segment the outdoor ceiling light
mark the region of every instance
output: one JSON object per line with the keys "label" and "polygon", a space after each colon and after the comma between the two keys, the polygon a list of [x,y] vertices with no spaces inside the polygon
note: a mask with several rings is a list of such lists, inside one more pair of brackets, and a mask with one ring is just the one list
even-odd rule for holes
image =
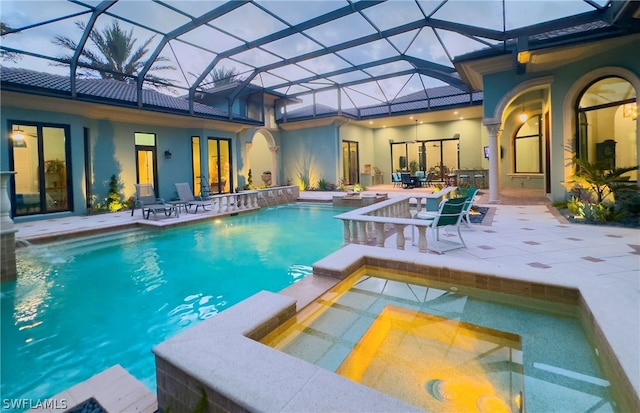
{"label": "outdoor ceiling light", "polygon": [[19,128],[14,131],[13,132],[12,137],[14,141],[16,141],[20,140],[24,141],[24,132],[20,129]]}
{"label": "outdoor ceiling light", "polygon": [[13,147],[27,148],[24,132],[19,128],[17,128],[12,134]]}
{"label": "outdoor ceiling light", "polygon": [[526,122],[528,118],[528,114],[525,111],[525,103],[526,101],[523,96],[522,112],[520,113],[518,117],[519,119],[522,123]]}

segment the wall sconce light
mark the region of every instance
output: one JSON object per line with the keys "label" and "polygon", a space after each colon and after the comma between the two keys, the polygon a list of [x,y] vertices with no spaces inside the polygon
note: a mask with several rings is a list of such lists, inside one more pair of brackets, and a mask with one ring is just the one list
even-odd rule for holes
{"label": "wall sconce light", "polygon": [[624,105],[623,108],[623,117],[629,117],[633,120],[636,120],[638,116],[638,111],[637,102],[632,102],[634,103],[629,103]]}
{"label": "wall sconce light", "polygon": [[522,51],[517,53],[517,59],[518,63],[523,64],[528,64],[531,58],[531,54],[530,51]]}
{"label": "wall sconce light", "polygon": [[164,153],[165,160],[166,159],[171,159],[172,155],[172,154],[169,150],[165,150]]}

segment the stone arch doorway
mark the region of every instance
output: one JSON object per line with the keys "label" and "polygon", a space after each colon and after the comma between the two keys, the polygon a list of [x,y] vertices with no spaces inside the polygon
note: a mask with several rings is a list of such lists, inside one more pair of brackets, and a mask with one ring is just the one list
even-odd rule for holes
{"label": "stone arch doorway", "polygon": [[[503,184],[518,187],[514,182],[518,181],[522,185],[538,187],[546,193],[550,192],[548,183],[551,171],[549,132],[550,122],[548,114],[549,108],[549,90],[552,80],[550,76],[546,76],[525,81],[508,90],[496,104],[493,110],[493,117],[484,117],[483,122],[489,133],[489,203],[500,203],[499,189]],[[540,132],[541,139],[536,143],[540,149],[537,161],[540,165],[537,172],[516,173],[515,137],[523,122],[520,117],[521,113],[526,113],[529,119],[536,117],[543,119],[545,129]],[[543,183],[531,184],[541,179],[544,179]]]}
{"label": "stone arch doorway", "polygon": [[[251,169],[253,182],[254,187],[259,187],[263,185],[272,186],[276,186],[279,182],[278,177],[277,152],[279,148],[276,144],[274,137],[268,130],[260,129],[255,132],[250,143],[247,144],[247,149],[248,169]],[[262,176],[266,172],[270,172],[270,181],[267,175],[263,181]]]}

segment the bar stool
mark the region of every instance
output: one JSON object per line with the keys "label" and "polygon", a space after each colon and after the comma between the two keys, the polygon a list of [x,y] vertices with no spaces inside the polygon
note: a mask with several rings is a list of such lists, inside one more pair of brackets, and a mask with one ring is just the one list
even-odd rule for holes
{"label": "bar stool", "polygon": [[456,186],[457,182],[456,181],[456,174],[455,174],[451,173],[453,174],[447,174],[444,178],[445,182],[445,186]]}
{"label": "bar stool", "polygon": [[474,174],[474,185],[478,188],[484,188],[485,186],[485,175],[483,174]]}
{"label": "bar stool", "polygon": [[460,174],[458,177],[458,183],[457,181],[458,186],[467,185],[467,187],[470,183],[470,176],[467,174]]}

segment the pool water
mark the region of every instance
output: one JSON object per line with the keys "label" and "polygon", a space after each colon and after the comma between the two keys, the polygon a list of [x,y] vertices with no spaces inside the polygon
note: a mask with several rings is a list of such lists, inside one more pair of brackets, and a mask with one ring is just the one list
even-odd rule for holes
{"label": "pool water", "polygon": [[332,217],[347,210],[319,204],[294,204],[159,232],[136,230],[17,250],[18,281],[2,285],[1,308],[1,390],[3,399],[41,399],[50,397],[118,363],[150,388],[155,389],[155,363],[151,348],[187,327],[206,319],[261,290],[279,291],[310,273],[314,262],[340,248],[342,241],[342,223]]}
{"label": "pool water", "polygon": [[614,412],[615,404],[611,398],[610,381],[604,375],[588,335],[577,316],[577,309],[571,306],[535,303],[519,298],[519,304],[501,294],[464,288],[452,290],[447,286],[390,273],[384,270],[366,268],[363,273],[356,273],[298,313],[296,317],[265,337],[263,343],[429,411],[446,412],[540,412]]}

